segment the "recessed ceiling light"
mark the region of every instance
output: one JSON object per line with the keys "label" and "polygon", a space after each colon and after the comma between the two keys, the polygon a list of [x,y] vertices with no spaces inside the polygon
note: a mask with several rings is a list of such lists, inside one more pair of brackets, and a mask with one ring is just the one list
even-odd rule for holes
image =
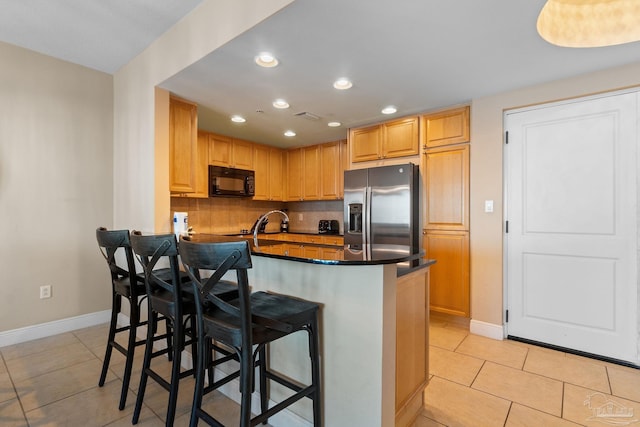
{"label": "recessed ceiling light", "polygon": [[283,99],[276,99],[273,103],[272,105],[276,108],[280,109],[284,109],[289,108],[289,104]]}
{"label": "recessed ceiling light", "polygon": [[350,88],[354,85],[353,84],[349,79],[345,78],[339,78],[333,83],[333,87],[339,90],[345,90]]}
{"label": "recessed ceiling light", "polygon": [[341,122],[333,121],[332,122],[328,122],[327,126],[328,125],[330,127],[337,127],[341,126]]}
{"label": "recessed ceiling light", "polygon": [[384,108],[381,111],[382,114],[392,114],[396,112],[397,112],[397,108],[394,106],[388,106]]}
{"label": "recessed ceiling light", "polygon": [[262,67],[271,68],[277,66],[279,62],[271,53],[267,52],[261,52],[259,55],[254,58],[257,65],[261,66]]}
{"label": "recessed ceiling light", "polygon": [[246,122],[246,119],[244,117],[237,115],[235,115],[231,117],[231,121],[237,123],[242,123]]}
{"label": "recessed ceiling light", "polygon": [[294,131],[288,130],[284,132],[284,135],[288,137],[292,137],[297,135],[296,134]]}

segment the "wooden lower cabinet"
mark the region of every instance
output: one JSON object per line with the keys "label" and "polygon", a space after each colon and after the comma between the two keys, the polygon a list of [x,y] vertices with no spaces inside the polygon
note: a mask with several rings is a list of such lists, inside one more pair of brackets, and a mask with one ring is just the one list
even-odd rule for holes
{"label": "wooden lower cabinet", "polygon": [[470,317],[469,261],[469,232],[463,231],[427,231],[424,237],[424,245],[426,253],[426,258],[435,259],[436,263],[430,269],[430,309],[434,311],[464,317]]}
{"label": "wooden lower cabinet", "polygon": [[338,247],[334,248],[324,247],[322,249],[322,259],[342,260],[344,257],[344,249]]}

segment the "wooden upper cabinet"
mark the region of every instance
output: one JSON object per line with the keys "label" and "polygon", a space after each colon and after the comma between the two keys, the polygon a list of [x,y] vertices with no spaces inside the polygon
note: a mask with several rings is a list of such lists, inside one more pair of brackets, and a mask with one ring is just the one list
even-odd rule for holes
{"label": "wooden upper cabinet", "polygon": [[198,132],[197,149],[197,158],[196,181],[196,189],[195,193],[189,195],[189,197],[206,198],[208,197],[208,166],[209,144],[209,134],[201,132]]}
{"label": "wooden upper cabinet", "polygon": [[254,150],[254,144],[251,142],[237,139],[233,138],[232,151],[233,167],[238,169],[253,170],[254,164],[253,158]]}
{"label": "wooden upper cabinet", "polygon": [[428,149],[425,154],[425,186],[427,202],[425,228],[429,230],[469,230],[469,143],[448,147],[442,147],[435,149]]}
{"label": "wooden upper cabinet", "polygon": [[232,138],[215,134],[210,134],[209,157],[209,164],[224,167],[230,167],[232,163],[232,146],[233,142]]}
{"label": "wooden upper cabinet", "polygon": [[284,151],[278,148],[270,147],[269,164],[269,184],[270,196],[269,200],[273,200],[280,201],[284,200],[284,181],[283,177],[284,171]]}
{"label": "wooden upper cabinet", "polygon": [[320,171],[320,147],[317,145],[302,148],[303,156],[302,154],[303,166],[303,200],[316,200],[320,199],[320,186],[321,182]]}
{"label": "wooden upper cabinet", "polygon": [[352,162],[359,162],[377,160],[380,158],[381,143],[381,137],[382,131],[380,125],[350,130],[349,138],[351,149],[351,158]]}
{"label": "wooden upper cabinet", "polygon": [[196,192],[196,177],[198,153],[197,150],[197,105],[171,96],[169,110],[169,169],[170,191],[178,193],[192,193]]}
{"label": "wooden upper cabinet", "polygon": [[320,173],[321,179],[321,199],[333,200],[343,198],[343,182],[344,166],[342,157],[346,141],[343,140],[320,145],[320,163],[321,169]]}
{"label": "wooden upper cabinet", "polygon": [[260,145],[254,145],[254,155],[255,187],[254,200],[269,200],[269,147]]}
{"label": "wooden upper cabinet", "polygon": [[283,182],[282,178],[283,168],[283,151],[277,148],[256,144],[255,143],[253,157],[253,168],[255,172],[255,191],[254,200],[274,200],[279,201],[283,200]]}
{"label": "wooden upper cabinet", "polygon": [[225,167],[229,167],[241,169],[253,170],[253,143],[246,141],[216,134],[210,134],[209,160],[210,164]]}
{"label": "wooden upper cabinet", "polygon": [[304,176],[303,163],[303,153],[301,149],[292,149],[287,151],[287,171],[288,173],[286,199],[288,201],[298,201],[303,200],[303,180]]}
{"label": "wooden upper cabinet", "polygon": [[321,199],[320,152],[320,145],[315,145],[292,149],[287,151],[287,190],[285,200],[290,201],[317,200]]}
{"label": "wooden upper cabinet", "polygon": [[419,154],[419,121],[418,117],[411,117],[389,122],[383,124],[383,150],[382,154],[383,158],[390,158],[410,156]]}
{"label": "wooden upper cabinet", "polygon": [[409,156],[419,154],[419,118],[416,116],[396,120],[369,127],[350,130],[349,137],[351,149],[351,162],[357,162],[368,161]]}
{"label": "wooden upper cabinet", "polygon": [[426,115],[422,117],[425,130],[424,148],[430,148],[442,146],[469,142],[470,138],[470,131],[469,106],[437,113]]}

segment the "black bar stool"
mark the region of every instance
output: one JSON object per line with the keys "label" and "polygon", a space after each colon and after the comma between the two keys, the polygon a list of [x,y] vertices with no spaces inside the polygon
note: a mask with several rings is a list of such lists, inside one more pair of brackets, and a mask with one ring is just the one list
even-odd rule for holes
{"label": "black bar stool", "polygon": [[[218,344],[224,345],[237,354],[240,364],[239,371],[233,374],[240,377],[241,406],[240,427],[247,427],[266,422],[272,416],[305,396],[313,400],[313,426],[321,426],[321,394],[319,353],[318,304],[287,296],[263,292],[250,293],[247,270],[252,267],[248,242],[240,241],[213,243],[197,243],[183,237],[179,243],[182,262],[195,287],[198,341],[198,351],[196,381],[190,426],[195,427],[201,418],[212,426],[223,426],[213,416],[202,409],[202,397],[219,386],[229,378],[204,386],[207,348],[205,344],[206,339],[214,340]],[[306,330],[309,338],[309,354],[311,362],[311,386],[301,386],[268,369],[266,359],[266,345],[295,332]],[[222,277],[228,270],[236,270],[239,295],[237,299],[225,301],[216,295]],[[272,380],[294,391],[291,396],[268,409],[268,399],[267,380]],[[251,419],[251,397],[254,387],[254,367],[259,366],[261,413]],[[214,271],[206,281],[200,279],[200,270]]]}
{"label": "black bar stool", "polygon": [[[144,284],[144,276],[136,274],[136,267],[130,241],[129,230],[108,230],[103,227],[96,229],[96,236],[99,248],[108,265],[110,271],[112,290],[112,309],[106,350],[99,382],[100,388],[104,385],[110,362],[113,349],[115,349],[124,355],[126,359],[119,405],[120,410],[124,409],[128,392],[136,345],[146,344],[146,340],[136,340],[137,327],[148,325],[148,321],[140,322],[140,307],[146,295],[146,290]],[[121,327],[116,326],[118,315],[121,311],[123,298],[129,302],[130,308],[129,325]],[[128,342],[126,348],[116,341],[116,334],[128,332]],[[123,252],[127,267],[121,267],[118,263],[119,252]],[[171,347],[171,337],[168,333],[154,338],[156,340],[167,338],[167,346]],[[155,329],[151,331],[155,334]]]}
{"label": "black bar stool", "polygon": [[[179,269],[177,244],[174,234],[144,235],[138,231],[132,231],[131,236],[131,246],[143,266],[145,273],[145,284],[148,297],[149,312],[165,316],[171,324],[173,347],[154,351],[153,346],[153,335],[148,333],[141,377],[132,423],[137,424],[141,410],[148,378],[150,377],[169,392],[169,396],[166,419],[166,426],[172,426],[174,421],[179,387],[179,380],[193,374],[195,369],[181,371],[181,353],[188,345],[192,346],[193,366],[197,365],[196,335],[194,331],[195,305],[192,285],[181,280],[181,273]],[[171,378],[168,382],[151,367],[152,359],[168,353],[172,362]],[[223,283],[220,288],[219,297],[224,298],[236,297],[238,293],[235,284]],[[158,274],[156,267],[159,262],[168,262],[170,275]],[[157,316],[151,316],[149,331],[156,327],[154,320]],[[177,282],[180,286],[173,286]]]}

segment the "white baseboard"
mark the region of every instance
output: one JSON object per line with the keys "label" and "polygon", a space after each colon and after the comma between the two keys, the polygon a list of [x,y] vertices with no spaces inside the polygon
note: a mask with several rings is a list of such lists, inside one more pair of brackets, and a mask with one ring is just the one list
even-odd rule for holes
{"label": "white baseboard", "polygon": [[505,333],[503,325],[498,325],[476,320],[471,319],[469,327],[471,333],[482,336],[497,340],[503,340],[505,337]]}
{"label": "white baseboard", "polygon": [[96,312],[74,317],[35,325],[7,331],[0,332],[0,347],[3,347],[67,332],[104,323],[109,321],[111,314],[111,310]]}

